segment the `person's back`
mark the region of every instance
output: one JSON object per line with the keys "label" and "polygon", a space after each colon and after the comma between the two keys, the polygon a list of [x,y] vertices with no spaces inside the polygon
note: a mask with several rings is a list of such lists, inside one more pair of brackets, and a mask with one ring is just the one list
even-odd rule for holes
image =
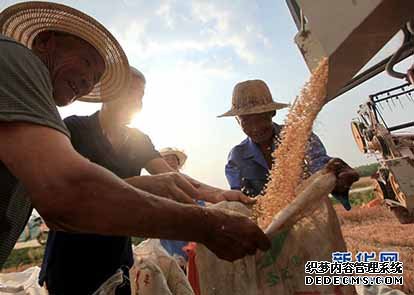
{"label": "person's back", "polygon": [[[57,231],[51,231],[49,234],[42,271],[40,277],[40,282],[46,282],[47,287],[52,293],[63,294],[92,294],[104,282],[115,273],[117,269],[122,268],[126,271],[133,263],[131,240],[129,237],[115,236],[106,236],[90,234],[76,234]],[[130,157],[132,144],[126,144],[121,153],[115,153],[101,129],[97,112],[91,116],[74,116],[68,117],[64,121],[71,133],[71,143],[79,153],[93,162],[108,169],[121,178],[126,178],[138,175],[146,161],[158,156],[148,137],[137,130],[129,130],[131,134],[130,140],[133,145],[134,153],[140,156],[132,162]],[[125,289],[119,290],[117,294],[129,294],[129,287],[125,285]],[[102,216],[103,223],[111,216]]]}

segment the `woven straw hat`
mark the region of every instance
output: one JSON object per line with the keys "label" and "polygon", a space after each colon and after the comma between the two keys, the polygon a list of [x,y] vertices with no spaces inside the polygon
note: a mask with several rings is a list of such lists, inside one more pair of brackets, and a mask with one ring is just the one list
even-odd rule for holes
{"label": "woven straw hat", "polygon": [[174,155],[178,158],[179,166],[178,168],[181,169],[185,162],[186,162],[187,156],[184,152],[180,150],[175,148],[167,147],[168,148],[164,148],[159,151],[162,157],[163,156],[170,155]]}
{"label": "woven straw hat", "polygon": [[110,32],[94,19],[83,13],[77,10],[67,6],[59,4],[46,2],[25,2],[8,7],[0,13],[0,33],[14,39],[30,49],[34,39],[38,33],[48,30],[68,33],[76,36],[88,42],[98,51],[105,61],[105,71],[100,81],[89,94],[79,99],[80,100],[90,102],[96,102],[107,101],[118,98],[122,92],[126,90],[129,82],[130,72],[127,58],[120,45]]}
{"label": "woven straw hat", "polygon": [[289,106],[288,104],[274,102],[270,91],[268,87],[264,81],[260,80],[250,80],[238,83],[233,89],[232,104],[231,110],[217,117],[223,117],[244,115],[253,114],[263,113],[276,110],[285,108]]}

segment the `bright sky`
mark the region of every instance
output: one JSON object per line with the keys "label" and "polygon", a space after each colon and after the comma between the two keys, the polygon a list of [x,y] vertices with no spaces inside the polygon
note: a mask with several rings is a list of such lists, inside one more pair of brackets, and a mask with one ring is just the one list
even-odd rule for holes
{"label": "bright sky", "polygon": [[[143,111],[133,124],[149,135],[157,148],[172,146],[185,150],[189,157],[183,172],[207,183],[226,188],[224,169],[228,152],[245,137],[233,118],[215,118],[230,108],[232,89],[237,82],[249,79],[263,79],[269,86],[276,101],[291,102],[309,76],[309,72],[293,40],[296,28],[284,1],[218,0],[201,1],[181,0],[125,0],[121,1],[95,0],[70,0],[57,2],[74,7],[96,18],[113,33],[125,50],[131,64],[142,71],[146,77],[147,85]],[[355,117],[358,106],[367,99],[369,94],[400,83],[400,81],[382,75],[377,78],[350,92],[327,105],[318,118],[313,131],[320,136],[330,155],[340,157],[352,165],[360,165],[368,162],[367,157],[359,152],[354,142],[350,129],[350,120]],[[62,117],[74,114],[83,115],[94,113],[101,105],[77,102],[60,110]],[[0,0],[0,10],[10,5],[20,1]],[[283,122],[286,112],[277,113],[276,122]]]}

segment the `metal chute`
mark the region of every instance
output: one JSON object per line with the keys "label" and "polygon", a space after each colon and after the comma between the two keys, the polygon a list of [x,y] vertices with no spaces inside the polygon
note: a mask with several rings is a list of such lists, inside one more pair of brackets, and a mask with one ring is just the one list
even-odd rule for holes
{"label": "metal chute", "polygon": [[[355,79],[359,83],[365,81],[367,77],[377,74],[385,69],[387,61],[384,61],[363,75],[355,76],[386,43],[414,17],[414,1],[398,0],[311,0],[287,0],[288,5],[299,31],[295,38],[297,44],[311,72],[323,57],[329,57],[328,99],[330,100],[351,87],[355,87]],[[412,53],[412,48],[408,48],[398,57],[401,59]]]}

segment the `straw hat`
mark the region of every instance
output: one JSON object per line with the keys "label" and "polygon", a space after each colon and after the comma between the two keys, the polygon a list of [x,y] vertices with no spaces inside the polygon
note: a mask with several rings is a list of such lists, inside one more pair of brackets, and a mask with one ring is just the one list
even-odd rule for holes
{"label": "straw hat", "polygon": [[232,104],[231,110],[217,117],[223,117],[244,115],[253,114],[263,113],[285,108],[289,106],[288,104],[274,102],[270,91],[268,87],[264,81],[260,80],[250,80],[238,83],[233,89]]}
{"label": "straw hat", "polygon": [[108,30],[105,29],[99,22],[85,14],[77,10],[67,6],[59,4],[47,2],[25,2],[8,7],[0,13],[0,33],[14,39],[30,49],[34,39],[38,33],[48,30],[64,32],[77,36],[91,44],[100,54],[105,62],[105,71],[100,81],[89,94],[79,99],[80,100],[90,102],[96,102],[107,101],[118,98],[120,94],[128,88],[130,74],[128,60],[123,50],[117,41]]}
{"label": "straw hat", "polygon": [[184,164],[187,158],[187,156],[184,152],[180,150],[175,148],[167,147],[168,148],[164,148],[159,151],[161,155],[161,156],[174,155],[178,158],[179,166],[178,168],[181,169]]}

